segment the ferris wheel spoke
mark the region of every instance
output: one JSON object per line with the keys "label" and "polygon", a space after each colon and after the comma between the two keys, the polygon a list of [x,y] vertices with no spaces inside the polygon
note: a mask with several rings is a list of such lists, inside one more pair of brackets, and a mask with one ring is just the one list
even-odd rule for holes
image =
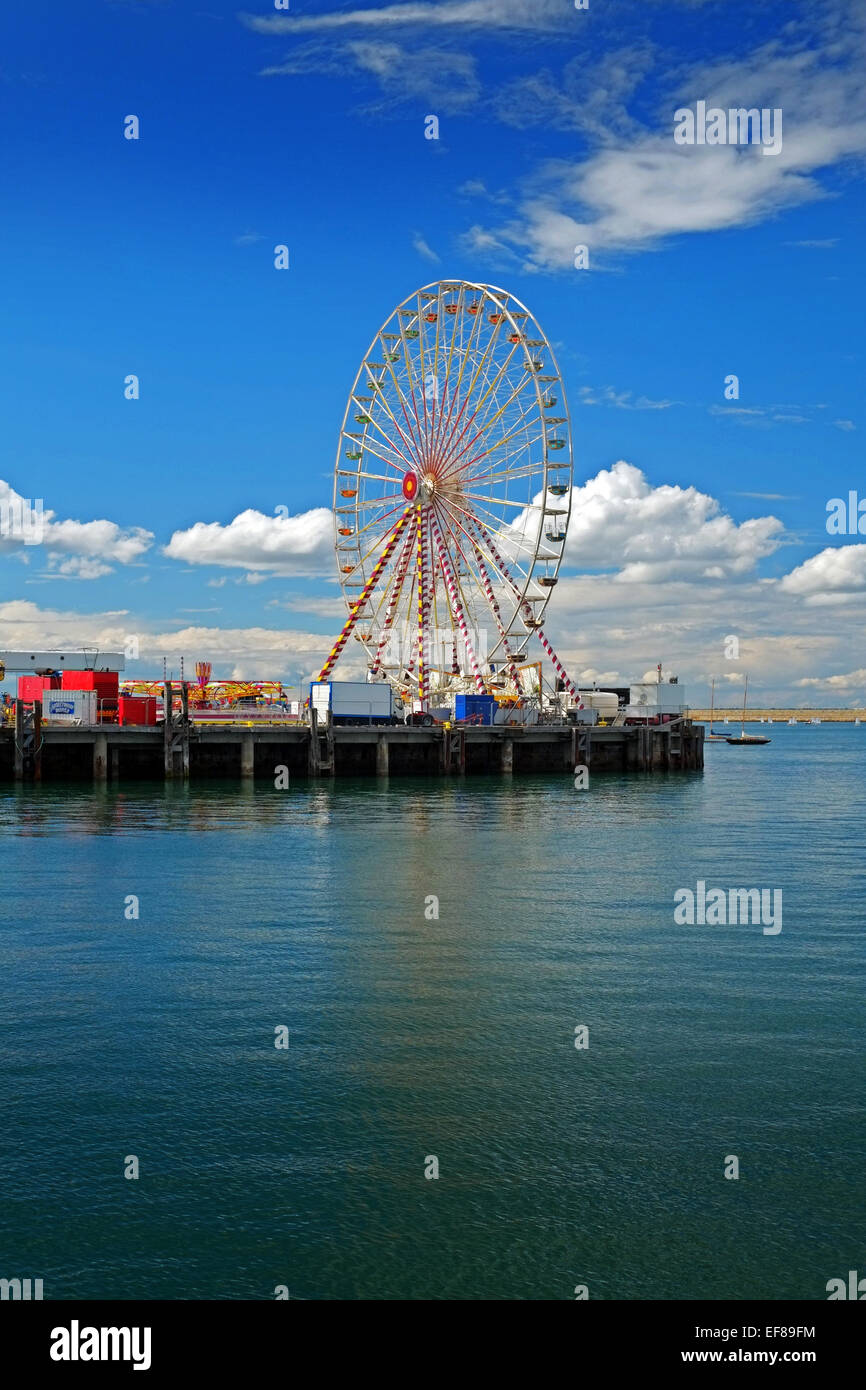
{"label": "ferris wheel spoke", "polygon": [[[400,387],[391,358],[391,351],[385,347],[385,340],[380,336],[380,341],[383,347],[383,355],[404,415],[407,427],[413,440],[413,450],[419,467],[422,453],[422,443],[419,430],[417,440],[414,431],[419,429],[413,391],[413,414],[411,420],[408,412],[405,394]],[[401,336],[401,341],[404,352],[404,362],[407,372],[407,380],[412,387],[408,350],[405,338]],[[413,419],[415,423],[415,430],[413,430]]]}
{"label": "ferris wheel spoke", "polygon": [[[451,416],[455,402],[459,399],[463,380],[463,375],[467,364],[471,359],[472,353],[476,350],[473,346],[473,337],[480,343],[483,320],[482,306],[479,304],[478,310],[474,317],[468,340],[464,348],[461,340],[461,347],[462,359],[459,373],[452,396],[448,417],[444,426],[446,433],[450,430],[456,429],[468,401],[471,397],[472,386],[466,394],[466,399],[460,410],[452,428]],[[463,310],[460,311],[461,327],[463,322]]]}
{"label": "ferris wheel spoke", "polygon": [[[472,419],[476,419],[479,411],[484,405],[491,392],[502,377],[506,371],[516,350],[516,345],[510,351],[499,369],[493,382],[489,384],[488,389],[475,405],[472,414]],[[500,325],[497,324],[494,331],[489,340],[484,355],[480,361],[469,388],[467,399],[471,399],[479,375],[483,369],[488,355],[496,343]],[[450,463],[450,459],[446,458],[446,466]]]}
{"label": "ferris wheel spoke", "polygon": [[[377,526],[387,520],[388,516],[392,516],[400,509],[399,506],[390,508],[382,515],[372,517],[364,526],[357,529],[355,535],[359,538],[372,528],[370,527]],[[385,531],[378,539],[371,541],[371,549],[375,549],[376,545],[386,539],[389,531]],[[401,496],[401,504],[403,500]]]}
{"label": "ferris wheel spoke", "polygon": [[[471,468],[482,460],[490,457],[499,450],[505,448],[507,452],[509,444],[513,443],[516,435],[501,439],[470,460],[467,466]],[[520,454],[527,453],[537,444],[543,441],[544,437],[542,433],[529,436],[517,446]],[[474,474],[470,473],[465,481],[472,486],[485,480],[486,474]],[[544,465],[540,462],[536,467],[537,472],[543,475]]]}
{"label": "ferris wheel spoke", "polygon": [[373,408],[377,405],[381,406],[405,445],[410,459],[404,451],[398,448],[391,437],[387,434],[371,412],[370,422],[379,432],[388,447],[400,456],[407,467],[417,466],[417,462],[420,457],[417,446],[406,439],[382,391],[380,391],[374,395]]}
{"label": "ferris wheel spoke", "polygon": [[[460,452],[451,460],[450,476],[456,476],[473,467],[475,463],[484,458],[497,449],[507,446],[520,436],[522,429],[521,422],[533,412],[525,411],[516,422],[506,427],[508,431],[496,443],[458,464],[459,459],[482,438],[483,430],[479,430]],[[540,432],[519,445],[521,451],[526,450],[538,440],[544,439],[545,434],[543,425]],[[499,422],[495,416],[484,428],[488,428]]]}
{"label": "ferris wheel spoke", "polygon": [[[432,369],[425,370],[424,359],[425,330],[422,325],[420,339],[422,374],[424,385],[425,425],[428,459],[432,456],[434,432],[436,428],[436,415],[439,392],[439,347],[440,329],[439,302],[437,298],[433,351]],[[421,310],[419,297],[419,319],[422,324],[429,321],[428,314],[430,310],[428,301],[428,310]],[[429,396],[428,387],[431,378],[433,385],[432,402]],[[430,405],[429,418],[427,410],[428,402]]]}
{"label": "ferris wheel spoke", "polygon": [[[412,467],[410,460],[402,450],[397,446],[389,435],[385,433],[380,423],[370,414],[370,427],[376,429],[381,436],[385,446],[398,456],[406,467]],[[363,455],[364,450],[368,450],[376,457],[389,466],[399,470],[400,466],[384,454],[377,452],[369,443],[365,435],[361,442],[362,447],[360,451]]]}
{"label": "ferris wheel spoke", "polygon": [[[407,330],[405,325],[402,321],[398,323],[403,349],[403,359],[407,375],[407,380],[411,394],[412,412],[418,439],[418,465],[419,469],[424,467],[426,460],[424,440],[415,389],[416,383],[413,359],[406,337]],[[420,328],[408,331],[415,332],[420,339]]]}
{"label": "ferris wheel spoke", "polygon": [[[452,330],[445,373],[445,381],[447,385],[451,378],[451,371],[457,335],[458,326],[462,327],[463,322],[464,292],[464,286],[460,287],[456,306],[452,304],[454,309]],[[439,448],[442,440],[443,430],[447,428],[445,412],[445,393],[443,393],[439,424],[433,444],[434,454]],[[448,419],[450,419],[456,392],[452,390],[450,400],[448,404]],[[459,376],[455,390],[459,392]]]}
{"label": "ferris wheel spoke", "polygon": [[[524,421],[534,417],[536,401],[532,397],[529,407],[521,412],[514,421],[504,423],[503,427],[505,431],[503,437],[495,447],[499,447],[510,442],[519,435]],[[506,405],[501,410],[487,420],[478,431],[468,448],[503,418]],[[475,455],[470,459],[461,464],[458,471],[462,471],[471,466],[480,458],[484,457],[488,450]],[[545,428],[542,421],[540,432],[534,438],[541,439],[545,438]],[[520,447],[527,448],[533,440]]]}
{"label": "ferris wheel spoke", "polygon": [[[492,524],[492,530],[500,532],[501,522],[498,516],[482,505],[476,505],[474,511],[467,511],[466,516],[473,517],[477,520],[481,520],[479,514],[487,516]],[[534,563],[537,552],[534,545],[524,543],[516,533],[509,532],[506,538],[509,546],[515,545],[527,551],[531,555]],[[512,561],[516,564],[520,563],[519,556]]]}

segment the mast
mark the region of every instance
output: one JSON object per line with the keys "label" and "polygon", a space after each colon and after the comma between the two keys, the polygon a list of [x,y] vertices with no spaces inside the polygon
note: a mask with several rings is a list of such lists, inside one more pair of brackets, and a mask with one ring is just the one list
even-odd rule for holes
{"label": "mast", "polygon": [[710,730],[710,734],[712,735],[714,731],[714,688],[715,680],[713,676],[711,683],[711,707]]}
{"label": "mast", "polygon": [[744,690],[743,709],[741,723],[741,736],[744,736],[744,728],[746,707],[748,683],[748,674],[745,675]]}

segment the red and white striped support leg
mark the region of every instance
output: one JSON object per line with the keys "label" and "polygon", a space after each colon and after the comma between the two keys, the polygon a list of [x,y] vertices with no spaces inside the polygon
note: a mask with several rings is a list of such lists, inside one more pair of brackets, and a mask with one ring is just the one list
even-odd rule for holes
{"label": "red and white striped support leg", "polygon": [[433,516],[431,521],[433,534],[448,591],[451,599],[452,607],[462,634],[479,693],[486,694],[486,687],[471,642],[468,627],[460,600],[456,583],[454,579],[436,518]]}
{"label": "red and white striped support leg", "polygon": [[339,637],[318,677],[318,681],[324,681],[336,663],[356,622],[392,553],[412,511],[411,507],[407,506],[393,528],[382,554],[374,567],[368,580],[357,602],[352,605],[350,615]]}
{"label": "red and white striped support leg", "polygon": [[[559,660],[542,630],[538,629],[536,633],[546,653],[549,657],[555,669],[580,709],[584,708],[579,692]],[[471,522],[480,533],[490,553],[510,584],[516,596],[520,599],[520,590],[486,529],[474,516]],[[531,607],[524,601],[523,608],[528,617],[533,618]]]}
{"label": "red and white striped support leg", "polygon": [[389,638],[397,605],[405,580],[411,559],[414,539],[414,531],[410,531],[406,536],[396,569],[396,576],[384,618],[382,635],[378,644],[375,658],[371,668],[371,674],[376,675],[380,668],[383,654]]}

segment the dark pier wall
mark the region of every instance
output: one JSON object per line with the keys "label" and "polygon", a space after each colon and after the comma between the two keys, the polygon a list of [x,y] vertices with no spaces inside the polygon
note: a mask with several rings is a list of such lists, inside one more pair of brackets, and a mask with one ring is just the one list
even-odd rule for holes
{"label": "dark pier wall", "polygon": [[563,725],[522,728],[372,728],[345,726],[313,736],[306,726],[180,730],[180,745],[169,757],[162,727],[134,731],[107,725],[97,729],[42,727],[39,760],[35,765],[15,756],[15,730],[0,729],[0,780],[76,780],[121,781],[164,777],[274,779],[286,769],[290,777],[521,774],[563,775],[583,765],[592,773],[629,772],[636,775],[667,771],[697,771],[703,769],[703,726],[685,721],[678,725],[601,727],[588,730]]}

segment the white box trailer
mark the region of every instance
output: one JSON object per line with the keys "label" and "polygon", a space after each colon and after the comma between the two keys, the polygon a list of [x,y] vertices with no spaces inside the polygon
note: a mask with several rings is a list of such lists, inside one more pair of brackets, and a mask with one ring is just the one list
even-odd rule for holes
{"label": "white box trailer", "polygon": [[630,700],[626,713],[629,718],[643,718],[656,719],[663,716],[676,716],[682,714],[686,707],[685,688],[676,682],[645,682],[630,685]]}
{"label": "white box trailer", "polygon": [[63,723],[94,727],[97,723],[97,691],[61,690],[44,690],[43,695],[43,720],[53,723]]}
{"label": "white box trailer", "polygon": [[321,725],[329,720],[335,724],[346,723],[357,724],[361,723],[390,724],[398,721],[392,687],[386,682],[345,682],[315,682],[311,684],[310,702],[317,715],[318,721]]}

